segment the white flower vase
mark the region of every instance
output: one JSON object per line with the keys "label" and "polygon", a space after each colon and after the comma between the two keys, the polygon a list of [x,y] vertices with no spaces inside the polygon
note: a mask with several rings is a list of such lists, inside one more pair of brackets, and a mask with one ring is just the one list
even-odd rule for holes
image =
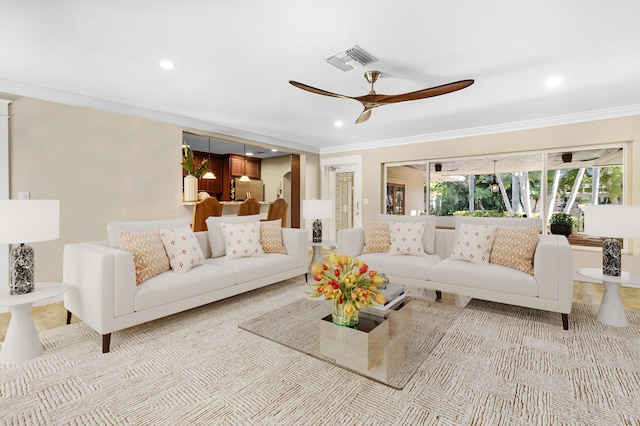
{"label": "white flower vase", "polygon": [[198,201],[198,179],[194,176],[188,175],[184,177],[184,202],[193,202]]}

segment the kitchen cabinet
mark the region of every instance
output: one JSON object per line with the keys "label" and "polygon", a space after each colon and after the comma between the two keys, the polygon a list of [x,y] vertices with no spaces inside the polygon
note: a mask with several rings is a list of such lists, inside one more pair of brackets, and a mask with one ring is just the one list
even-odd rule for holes
{"label": "kitchen cabinet", "polygon": [[246,160],[246,174],[250,179],[261,180],[261,159],[257,158],[238,156],[240,155],[229,154],[230,169],[231,177],[240,177],[244,175],[245,171],[245,158]]}
{"label": "kitchen cabinet", "polygon": [[[218,155],[210,154],[210,165],[209,169],[216,177],[216,179],[199,179],[198,184],[198,190],[208,192],[210,196],[215,196],[219,198],[222,193],[222,157]],[[209,158],[209,153],[194,151],[194,161],[197,166]]]}

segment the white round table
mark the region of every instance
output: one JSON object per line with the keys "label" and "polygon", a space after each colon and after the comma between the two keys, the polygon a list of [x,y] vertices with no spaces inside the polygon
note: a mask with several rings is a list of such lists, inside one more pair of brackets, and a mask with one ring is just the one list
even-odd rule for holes
{"label": "white round table", "polygon": [[65,285],[60,283],[36,283],[34,291],[20,295],[11,295],[8,288],[0,292],[0,306],[8,307],[11,314],[10,320],[0,354],[0,363],[4,364],[21,362],[34,358],[42,353],[42,346],[31,315],[31,310],[33,303],[57,296],[63,293],[69,288]]}
{"label": "white round table", "polygon": [[640,275],[627,272],[622,272],[620,276],[614,276],[604,275],[601,268],[581,268],[576,271],[578,275],[594,280],[601,281],[604,285],[605,289],[598,313],[597,317],[600,322],[613,326],[624,327],[629,326],[628,321],[620,296],[619,290],[621,286],[640,288]]}

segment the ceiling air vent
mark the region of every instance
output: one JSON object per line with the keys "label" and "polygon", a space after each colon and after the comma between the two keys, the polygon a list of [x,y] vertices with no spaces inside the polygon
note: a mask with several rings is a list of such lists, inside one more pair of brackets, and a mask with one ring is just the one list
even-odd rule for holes
{"label": "ceiling air vent", "polygon": [[377,61],[377,59],[357,45],[354,45],[326,57],[322,59],[343,71],[348,71],[356,68],[360,68]]}

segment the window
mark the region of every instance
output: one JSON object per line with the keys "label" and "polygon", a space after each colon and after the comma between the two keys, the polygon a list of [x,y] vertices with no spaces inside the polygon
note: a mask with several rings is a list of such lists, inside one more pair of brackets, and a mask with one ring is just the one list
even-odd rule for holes
{"label": "window", "polygon": [[583,235],[582,207],[588,203],[607,204],[623,204],[625,195],[624,180],[624,145],[575,148],[563,151],[528,152],[506,155],[463,157],[436,160],[386,164],[386,184],[406,184],[404,196],[405,214],[431,214],[439,216],[469,215],[478,216],[507,216],[539,218],[547,224],[552,213],[561,211],[574,217],[574,230],[569,242],[580,245],[598,245],[600,240]]}

